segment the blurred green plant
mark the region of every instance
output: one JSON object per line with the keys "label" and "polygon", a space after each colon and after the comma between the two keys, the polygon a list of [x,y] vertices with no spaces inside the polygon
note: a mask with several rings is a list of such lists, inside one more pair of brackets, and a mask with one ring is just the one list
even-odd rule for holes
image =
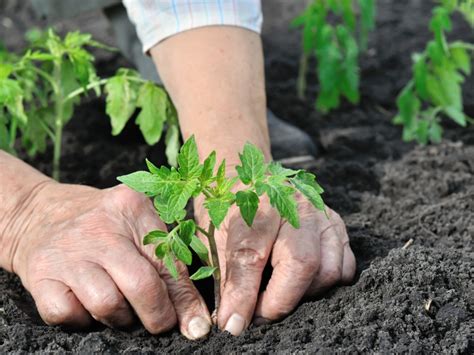
{"label": "blurred green plant", "polygon": [[474,44],[458,41],[448,43],[446,33],[452,30],[452,15],[459,11],[474,28],[474,0],[442,0],[432,11],[432,17],[429,26],[434,35],[434,39],[428,42],[424,51],[413,55],[412,78],[402,90],[397,99],[398,113],[393,120],[395,124],[403,125],[403,140],[408,141],[415,140],[421,144],[426,144],[430,142],[441,142],[443,130],[441,123],[442,117],[447,117],[463,127],[474,121],[464,113],[462,98],[462,85],[466,76],[471,75],[471,61],[474,50]]}
{"label": "blurred green plant", "polygon": [[360,99],[359,88],[359,82],[360,78],[358,61],[359,53],[366,50],[368,34],[375,26],[375,0],[314,0],[308,6],[303,13],[292,21],[292,27],[302,27],[302,36],[303,52],[301,56],[297,85],[298,98],[305,98],[307,72],[309,59],[314,55],[317,65],[316,69],[319,85],[319,90],[315,108],[324,113],[340,106],[341,97],[344,97],[352,103],[358,103]]}
{"label": "blurred green plant", "polygon": [[179,147],[179,131],[176,111],[164,89],[152,82],[142,79],[135,70],[120,68],[113,77],[102,79],[97,76],[93,56],[87,47],[96,47],[108,50],[115,50],[92,39],[90,34],[75,32],[68,33],[62,38],[51,29],[46,31],[32,30],[25,35],[29,45],[24,54],[20,56],[7,51],[4,47],[0,47],[0,148],[14,154],[17,138],[21,137],[22,147],[32,156],[45,151],[48,139],[52,141],[54,146],[52,176],[59,181],[62,136],[63,128],[73,116],[74,108],[91,90],[99,97],[104,89],[106,96],[106,113],[110,116],[113,135],[119,135],[138,107],[140,111],[136,118],[136,123],[140,128],[146,142],[152,146],[160,140],[164,124],[169,125],[166,137],[168,161],[175,166]]}

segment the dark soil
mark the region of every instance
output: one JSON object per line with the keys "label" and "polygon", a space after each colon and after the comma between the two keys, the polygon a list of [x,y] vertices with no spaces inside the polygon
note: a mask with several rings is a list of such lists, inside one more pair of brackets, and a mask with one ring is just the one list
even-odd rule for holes
{"label": "dark soil", "polygon": [[[474,299],[472,236],[474,232],[474,128],[463,129],[447,123],[444,143],[434,146],[419,147],[401,142],[401,130],[390,123],[394,110],[395,97],[410,75],[410,53],[422,49],[429,36],[427,24],[432,3],[428,1],[401,1],[379,0],[377,30],[371,40],[369,53],[362,58],[362,101],[359,107],[346,106],[324,117],[314,111],[312,99],[305,102],[298,101],[295,90],[299,45],[298,33],[287,29],[287,20],[301,7],[284,0],[265,2],[267,23],[264,32],[269,106],[280,116],[297,124],[311,134],[321,150],[316,161],[304,167],[315,170],[327,191],[326,202],[344,216],[358,262],[358,275],[354,285],[336,288],[321,299],[305,302],[289,317],[277,324],[251,328],[238,338],[215,330],[206,341],[188,342],[176,330],[162,336],[152,336],[140,327],[130,332],[121,332],[100,327],[84,332],[71,332],[44,325],[37,315],[32,301],[15,276],[0,271],[0,352],[99,352],[242,353],[347,353],[474,353],[473,303]],[[162,146],[147,148],[133,124],[119,137],[111,137],[103,101],[95,100],[81,106],[67,128],[63,164],[63,180],[102,187],[115,185],[115,176],[143,167],[144,157],[162,163]],[[453,37],[474,42],[473,34],[459,17],[456,22]],[[474,82],[472,77],[466,84],[465,102],[467,113],[474,117]],[[48,173],[50,156],[30,162]],[[111,64],[124,63],[120,57],[112,57],[99,64],[109,72]],[[312,74],[308,97],[313,97],[317,89]],[[410,238],[415,242],[406,249],[401,248]]]}

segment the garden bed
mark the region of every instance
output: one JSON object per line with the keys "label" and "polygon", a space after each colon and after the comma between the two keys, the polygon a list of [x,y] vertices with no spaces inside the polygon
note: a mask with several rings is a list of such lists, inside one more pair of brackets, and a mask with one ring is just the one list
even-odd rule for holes
{"label": "garden bed", "polygon": [[[413,352],[473,353],[473,302],[474,298],[472,237],[474,232],[474,128],[463,129],[450,124],[441,145],[421,147],[401,142],[401,130],[390,123],[395,111],[395,97],[410,75],[410,53],[423,48],[430,35],[427,26],[431,1],[379,1],[377,28],[370,42],[368,54],[362,58],[362,98],[360,107],[346,106],[324,117],[313,110],[314,73],[309,79],[308,101],[297,100],[295,86],[299,48],[299,34],[288,30],[280,14],[289,18],[297,10],[283,0],[267,2],[266,14],[268,20],[264,34],[266,54],[267,87],[269,105],[277,115],[296,123],[310,133],[319,146],[319,154],[315,160],[305,162],[304,167],[315,172],[326,190],[325,201],[345,218],[358,265],[357,278],[353,286],[337,287],[321,299],[306,301],[286,319],[276,324],[251,328],[238,338],[214,330],[207,340],[189,342],[176,330],[161,336],[152,336],[139,326],[129,332],[116,331],[99,326],[84,332],[75,332],[46,326],[37,315],[34,304],[15,276],[0,270],[0,352],[132,352],[223,353],[260,352]],[[132,123],[120,137],[112,137],[102,101],[93,99],[79,108],[64,134],[63,181],[106,187],[116,185],[115,177],[142,168],[145,156],[159,163],[164,162],[162,146],[149,147],[145,145],[138,130]],[[465,98],[466,114],[474,117],[474,81],[472,76],[466,83]],[[474,35],[459,19],[451,36],[474,43]],[[50,155],[29,162],[48,173]],[[116,57],[98,64],[102,71],[113,72],[110,62],[123,64],[123,59]],[[414,242],[406,248],[402,248],[411,238]],[[201,290],[210,284],[200,283]]]}

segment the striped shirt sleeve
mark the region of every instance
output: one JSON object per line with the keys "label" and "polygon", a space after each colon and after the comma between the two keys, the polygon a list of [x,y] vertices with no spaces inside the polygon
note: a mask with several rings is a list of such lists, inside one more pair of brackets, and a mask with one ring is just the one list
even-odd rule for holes
{"label": "striped shirt sleeve", "polygon": [[205,26],[222,25],[238,26],[255,32],[260,33],[263,19],[260,0],[123,0],[130,20],[134,23],[145,54],[152,47],[169,36],[191,29]]}

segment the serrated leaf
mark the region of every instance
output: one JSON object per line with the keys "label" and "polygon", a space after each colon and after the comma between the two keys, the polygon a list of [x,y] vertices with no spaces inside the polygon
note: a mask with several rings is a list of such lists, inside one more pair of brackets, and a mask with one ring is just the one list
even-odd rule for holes
{"label": "serrated leaf", "polygon": [[451,57],[456,66],[457,67],[461,70],[467,75],[470,75],[471,71],[471,59],[467,51],[467,49],[460,46],[456,46],[454,42],[450,50]]}
{"label": "serrated leaf", "polygon": [[302,170],[295,170],[283,167],[281,163],[273,161],[268,164],[268,171],[273,175],[277,175],[285,177],[292,176],[297,174]]}
{"label": "serrated leaf", "polygon": [[323,211],[325,211],[325,205],[323,200],[320,194],[324,191],[319,184],[315,181],[315,175],[305,172],[301,172],[295,177],[290,179],[290,181],[295,187],[298,190],[307,198],[316,209]]}
{"label": "serrated leaf", "polygon": [[217,267],[207,266],[203,266],[205,267],[200,267],[194,274],[190,276],[190,279],[195,281],[199,280],[212,276],[215,271],[216,269],[217,271]]}
{"label": "serrated leaf", "polygon": [[191,136],[183,145],[180,150],[177,160],[178,160],[178,171],[183,179],[197,178],[201,175],[202,167],[199,162],[199,156],[197,147],[194,136]]}
{"label": "serrated leaf", "polygon": [[262,188],[267,194],[269,196],[271,205],[276,208],[282,218],[286,219],[294,228],[299,228],[299,219],[296,201],[294,197],[295,189],[285,184],[285,180],[283,178],[276,176],[270,176],[265,183],[262,184]]}
{"label": "serrated leaf", "polygon": [[229,209],[233,202],[233,195],[234,194],[230,193],[225,196],[219,197],[218,198],[214,197],[206,199],[204,206],[208,211],[211,221],[217,229],[221,226],[220,225],[225,218],[227,214]]}
{"label": "serrated leaf", "polygon": [[171,249],[176,257],[177,259],[181,261],[187,265],[191,265],[192,263],[192,254],[187,245],[179,237],[175,236],[171,241]]}
{"label": "serrated leaf", "polygon": [[155,174],[160,174],[160,169],[154,164],[149,160],[147,159],[145,159],[146,164],[150,172],[150,173]]}
{"label": "serrated leaf", "polygon": [[261,150],[254,145],[250,143],[246,143],[244,147],[243,152],[239,154],[241,165],[236,167],[240,179],[245,185],[253,184],[257,181],[263,178],[266,170],[265,158]]}
{"label": "serrated leaf", "polygon": [[195,235],[193,235],[191,241],[190,246],[192,250],[196,253],[202,262],[206,264],[208,262],[209,258],[209,254],[207,248],[203,242]]}
{"label": "serrated leaf", "polygon": [[167,232],[159,230],[154,230],[145,235],[143,239],[143,244],[145,245],[152,244],[156,244],[159,242],[163,242],[167,240],[168,234]]}
{"label": "serrated leaf", "polygon": [[216,162],[216,153],[214,150],[205,160],[203,164],[203,167],[202,172],[200,178],[201,183],[203,186],[207,186],[209,184],[213,181],[213,175],[214,169]]}
{"label": "serrated leaf", "polygon": [[192,220],[188,220],[184,221],[179,222],[179,236],[187,246],[188,245],[190,244],[192,240],[192,236],[195,234],[196,226],[194,221]]}
{"label": "serrated leaf", "polygon": [[258,208],[259,200],[257,194],[252,191],[238,191],[236,194],[236,203],[240,210],[241,215],[248,226],[251,227],[256,214]]}
{"label": "serrated leaf", "polygon": [[117,135],[121,132],[136,109],[136,93],[134,89],[124,75],[117,75],[107,80],[105,87],[105,92],[107,93],[106,106],[106,112],[109,116],[111,120],[112,130],[112,135]]}
{"label": "serrated leaf", "polygon": [[166,254],[168,254],[170,249],[168,241],[157,245],[155,249],[155,254],[158,259],[162,259],[164,258]]}
{"label": "serrated leaf", "polygon": [[444,112],[454,121],[460,125],[464,127],[467,125],[466,117],[464,113],[456,108],[451,106],[444,108]]}
{"label": "serrated leaf", "polygon": [[172,277],[176,280],[178,280],[179,276],[176,266],[173,256],[169,253],[166,253],[163,258],[163,261],[165,266],[170,273]]}
{"label": "serrated leaf", "polygon": [[123,183],[134,190],[138,192],[144,193],[149,196],[154,196],[161,192],[162,187],[160,185],[160,178],[157,176],[145,171],[138,171],[130,174],[117,177],[117,180]]}
{"label": "serrated leaf", "polygon": [[189,181],[182,181],[176,184],[170,184],[154,200],[154,204],[162,220],[166,223],[171,223],[182,220],[186,214],[185,208],[189,200],[192,196],[198,185],[198,179],[194,179]]}
{"label": "serrated leaf", "polygon": [[164,123],[166,120],[168,100],[166,92],[161,88],[151,82],[145,82],[140,88],[137,100],[137,106],[141,108],[141,110],[136,119],[136,122],[139,126],[145,140],[148,145],[153,145],[157,143],[161,137]]}

